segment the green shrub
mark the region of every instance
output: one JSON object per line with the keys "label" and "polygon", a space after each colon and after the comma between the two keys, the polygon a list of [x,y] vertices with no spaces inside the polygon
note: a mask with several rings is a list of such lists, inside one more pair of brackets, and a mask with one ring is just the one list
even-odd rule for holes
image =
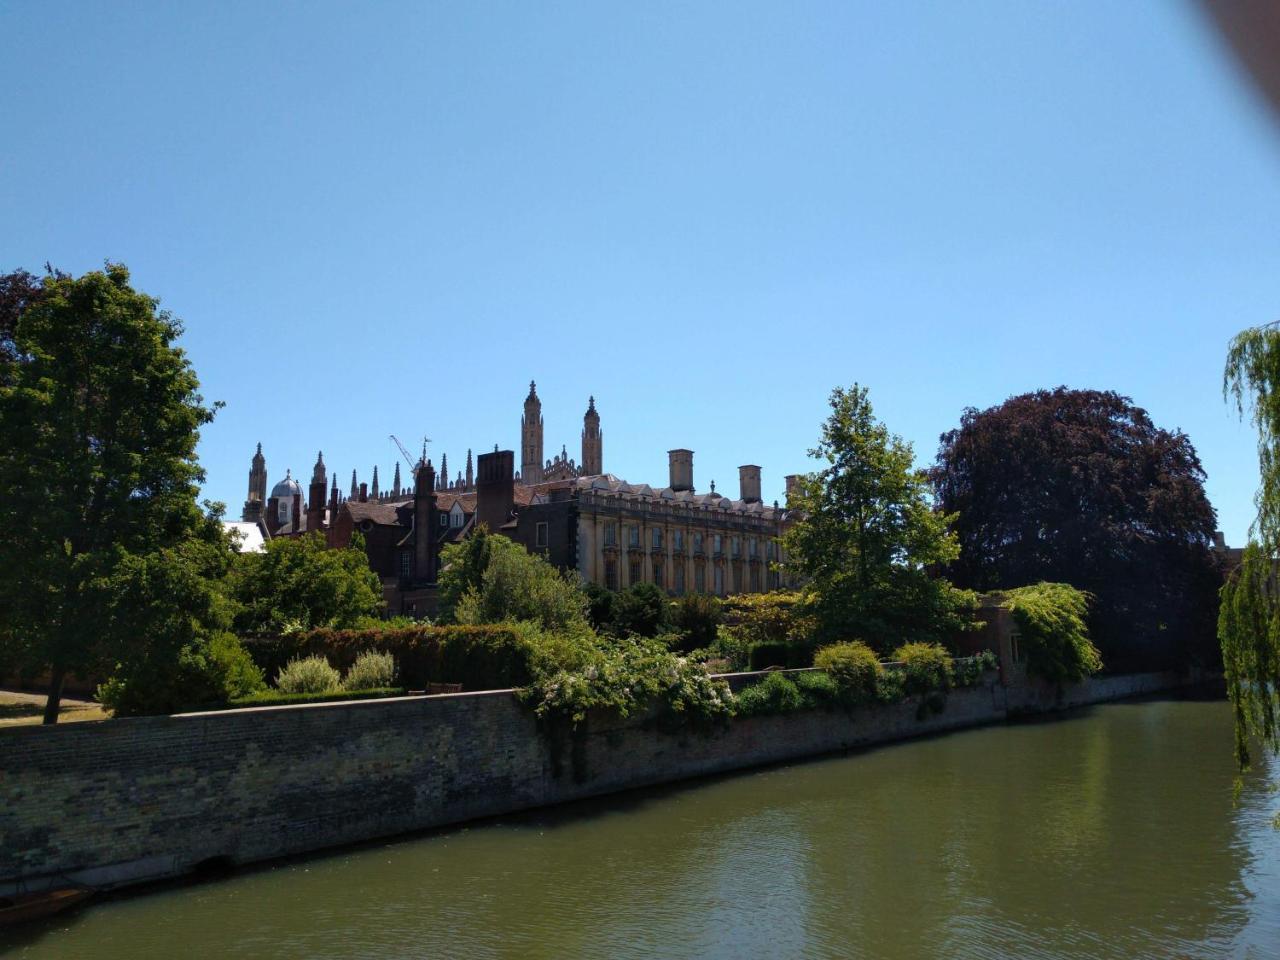
{"label": "green shrub", "polygon": [[897,703],[905,699],[907,692],[905,686],[905,676],[899,669],[885,669],[878,679],[876,691],[876,701],[885,704]]}
{"label": "green shrub", "polygon": [[978,685],[982,680],[985,673],[998,667],[998,659],[992,651],[984,650],[973,656],[955,660],[953,664],[955,685],[959,687]]}
{"label": "green shrub", "polygon": [[1028,673],[1054,683],[1077,682],[1102,669],[1101,655],[1090,639],[1086,621],[1090,595],[1067,584],[1043,582],[1034,585],[1003,592],[1002,596],[1009,606],[1019,630],[1019,649],[1027,664]]}
{"label": "green shrub", "polygon": [[342,683],[343,689],[351,691],[393,687],[396,675],[396,666],[394,657],[390,654],[371,650],[360,652],[344,677]]}
{"label": "green shrub", "polygon": [[951,688],[954,680],[952,658],[946,649],[939,644],[919,643],[908,643],[900,646],[893,652],[892,659],[901,662],[904,688],[907,694],[923,694],[946,691]]}
{"label": "green shrub", "polygon": [[671,615],[672,625],[682,637],[681,649],[688,650],[711,647],[716,641],[723,617],[721,602],[715,596],[693,593],[682,596],[674,603]]}
{"label": "green shrub", "polygon": [[815,670],[792,675],[797,688],[815,705],[820,705],[832,703],[841,699],[841,690],[832,675],[822,670]]}
{"label": "green shrub", "polygon": [[111,678],[97,688],[99,701],[117,717],[172,713],[217,706],[230,698],[249,695],[265,689],[263,673],[254,663],[248,652],[233,634],[223,632],[199,637],[178,651],[176,663],[161,664],[153,656],[118,668]]}
{"label": "green shrub", "polygon": [[737,707],[736,712],[739,716],[753,716],[791,712],[803,709],[811,704],[794,680],[784,673],[771,673],[762,680],[736,694]]}
{"label": "green shrub", "polygon": [[627,717],[657,701],[664,705],[670,718],[700,722],[727,719],[732,711],[733,698],[725,682],[711,678],[701,665],[672,653],[657,641],[632,638],[597,645],[589,654],[585,663],[541,672],[537,680],[521,692],[522,701],[532,706],[540,719],[565,719],[575,726],[584,721],[591,710],[605,710]]}
{"label": "green shrub", "polygon": [[853,703],[869,702],[876,698],[879,685],[885,671],[874,651],[863,642],[855,641],[835,644],[820,648],[815,654],[814,665],[825,671],[832,679],[846,702]]}
{"label": "green shrub", "polygon": [[340,687],[340,674],[322,656],[312,656],[290,661],[276,677],[276,687],[281,693],[292,694],[326,693],[338,691]]}
{"label": "green shrub", "polygon": [[729,662],[729,672],[748,670],[750,663],[750,645],[746,643],[737,635],[727,627],[721,625],[712,644],[694,653],[702,660],[721,660]]}
{"label": "green shrub", "polygon": [[273,706],[320,702],[337,702],[383,698],[403,695],[405,691],[398,687],[386,687],[369,689],[312,693],[284,693],[278,690],[268,690],[257,694],[235,698],[229,701],[226,706],[233,709],[260,706]]}

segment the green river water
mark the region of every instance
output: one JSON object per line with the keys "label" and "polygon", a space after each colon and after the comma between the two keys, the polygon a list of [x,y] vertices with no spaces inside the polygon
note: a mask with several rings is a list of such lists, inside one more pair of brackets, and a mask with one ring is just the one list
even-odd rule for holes
{"label": "green river water", "polygon": [[1271,823],[1279,808],[1277,764],[1254,772],[1234,804],[1228,706],[1218,701],[1143,701],[1095,707],[1048,721],[997,726],[620,797],[240,872],[224,878],[104,900],[37,928],[0,935],[0,954],[25,958],[393,958],[884,957],[889,958],[1280,957],[1280,832]]}

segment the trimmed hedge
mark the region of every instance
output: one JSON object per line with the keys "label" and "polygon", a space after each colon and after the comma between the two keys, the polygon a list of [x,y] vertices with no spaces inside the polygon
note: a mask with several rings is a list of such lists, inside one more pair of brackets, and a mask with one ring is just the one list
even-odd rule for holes
{"label": "trimmed hedge", "polygon": [[322,702],[334,702],[383,698],[405,695],[405,689],[395,687],[350,691],[333,691],[314,693],[285,694],[274,690],[263,693],[232,699],[227,703],[227,708],[237,708]]}
{"label": "trimmed hedge", "polygon": [[421,689],[429,683],[462,683],[464,691],[527,686],[534,680],[536,664],[549,654],[532,632],[505,625],[475,626],[418,626],[406,628],[358,630],[321,629],[278,636],[249,638],[242,641],[258,665],[271,677],[290,660],[319,654],[345,674],[361,652],[372,650],[392,654],[399,668],[399,682],[408,688]]}

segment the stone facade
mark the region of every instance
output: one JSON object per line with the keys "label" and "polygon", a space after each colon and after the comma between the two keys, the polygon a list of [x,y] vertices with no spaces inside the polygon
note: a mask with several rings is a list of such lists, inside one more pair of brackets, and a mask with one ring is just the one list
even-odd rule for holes
{"label": "stone facade", "polygon": [[[402,489],[398,463],[389,492],[382,491],[375,465],[371,484],[359,483],[353,470],[350,496],[340,495],[335,475],[326,500],[327,469],[319,453],[305,499],[300,485],[288,474],[265,500],[266,468],[260,444],[252,462],[244,518],[259,521],[267,538],[320,531],[330,546],[348,545],[354,532],[361,532],[372,569],[381,577],[389,614],[423,615],[435,610],[434,587],[442,547],[468,536],[479,524],[513,539],[563,569],[577,571],[583,580],[619,590],[646,581],[673,595],[699,591],[721,595],[764,591],[789,584],[778,539],[790,521],[784,509],[761,502],[761,467],[741,465],[737,500],[711,490],[700,494],[694,486],[693,451],[682,448],[668,451],[669,485],[632,484],[604,472],[602,420],[592,395],[583,418],[580,462],[570,457],[565,447],[553,458],[544,458],[544,420],[535,382],[531,382],[521,416],[520,470],[515,470],[514,452],[497,449],[476,459],[468,449],[465,474],[450,483],[445,455],[438,476],[424,450],[414,470],[414,490]],[[417,477],[425,466],[432,478],[428,517]]]}

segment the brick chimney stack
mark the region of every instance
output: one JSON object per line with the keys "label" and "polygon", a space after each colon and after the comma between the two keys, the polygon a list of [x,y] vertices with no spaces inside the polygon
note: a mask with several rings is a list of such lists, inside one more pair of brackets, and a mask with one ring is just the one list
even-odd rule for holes
{"label": "brick chimney stack", "polygon": [[756,503],[761,502],[761,468],[757,465],[743,465],[739,467],[740,487],[740,499],[747,503]]}
{"label": "brick chimney stack", "polygon": [[481,454],[477,459],[476,491],[477,495],[476,524],[486,524],[490,532],[496,533],[510,517],[514,504],[514,450],[496,450],[491,453]]}
{"label": "brick chimney stack", "polygon": [[693,491],[693,451],[686,449],[674,449],[669,451],[669,468],[670,486],[673,491]]}

